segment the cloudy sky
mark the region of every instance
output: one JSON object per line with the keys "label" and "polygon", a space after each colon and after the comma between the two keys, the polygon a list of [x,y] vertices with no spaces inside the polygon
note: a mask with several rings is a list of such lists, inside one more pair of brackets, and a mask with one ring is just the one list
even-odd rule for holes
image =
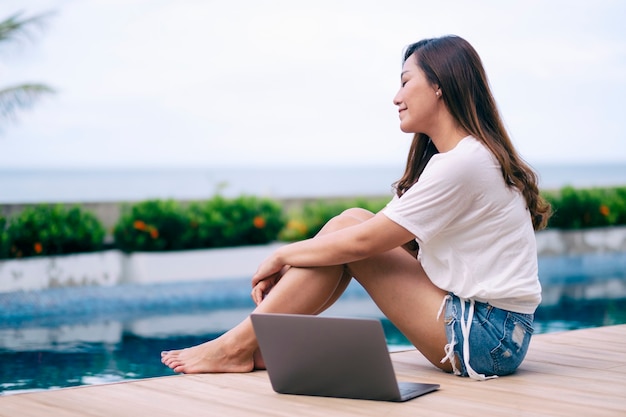
{"label": "cloudy sky", "polygon": [[29,81],[46,82],[59,93],[38,103],[33,109],[19,114],[18,121],[4,125],[0,134],[0,168],[58,167],[149,167],[382,165],[403,164],[411,137],[399,131],[397,113],[392,101],[398,87],[402,49],[409,43],[427,37],[456,33],[471,42],[482,57],[504,119],[522,155],[531,163],[626,162],[626,119],[623,112],[626,93],[626,2],[618,0],[518,1],[318,0],[312,1],[284,0],[1,0],[0,18],[23,10],[26,16],[54,10],[43,31],[34,31],[33,40],[0,47],[0,87]]}

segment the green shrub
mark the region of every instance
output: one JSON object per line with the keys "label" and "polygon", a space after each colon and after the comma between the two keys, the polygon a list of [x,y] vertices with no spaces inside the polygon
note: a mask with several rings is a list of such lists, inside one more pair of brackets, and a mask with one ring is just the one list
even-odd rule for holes
{"label": "green shrub", "polygon": [[149,200],[123,207],[122,214],[114,229],[115,246],[124,252],[145,251],[156,251],[177,250],[185,248],[183,237],[189,226],[189,217],[177,201],[170,200]]}
{"label": "green shrub", "polygon": [[102,248],[105,231],[100,221],[91,213],[85,211],[78,206],[67,209],[60,205],[42,205],[30,206],[8,222],[2,241],[2,246],[8,247],[8,256],[17,258],[41,255],[55,255],[96,251]]}
{"label": "green shrub", "polygon": [[284,227],[285,222],[281,207],[278,203],[267,199],[245,196],[234,199],[227,199],[217,195],[208,201],[191,203],[185,208],[173,200],[164,201],[156,200],[141,202],[125,209],[114,230],[115,246],[126,252],[143,251],[157,251],[208,248],[258,244],[267,243],[276,239],[279,231]]}
{"label": "green shrub", "polygon": [[188,209],[189,223],[189,227],[184,237],[185,247],[189,249],[223,247],[227,244],[223,231],[226,227],[227,221],[224,214],[228,207],[228,201],[219,196],[207,201],[191,203]]}
{"label": "green shrub", "polygon": [[[186,206],[172,200],[150,200],[123,207],[123,212],[114,229],[115,247],[125,252],[142,251],[159,251],[223,247],[268,243],[275,240],[294,241],[312,237],[332,218],[350,207],[361,207],[374,212],[380,211],[389,199],[323,200],[307,203],[290,213],[287,221],[279,202],[245,195],[231,200],[217,196],[206,201],[193,203]],[[0,259],[6,258],[86,252],[102,249],[105,232],[103,226],[94,215],[77,207],[67,209],[60,205],[37,205],[24,209],[19,215],[8,218],[0,217]],[[565,187],[560,190],[541,192],[553,207],[554,214],[549,223],[549,228],[574,229],[620,225],[626,225],[626,187],[578,189]]]}
{"label": "green shrub", "polygon": [[615,202],[612,208],[608,208],[613,211],[615,215],[615,225],[626,225],[626,186],[624,187],[619,187],[614,189],[615,197]]}
{"label": "green shrub", "polygon": [[616,188],[601,188],[575,189],[569,186],[555,192],[543,192],[544,197],[552,204],[554,213],[549,222],[549,228],[568,229],[578,229],[619,225],[626,224],[626,187]]}
{"label": "green shrub", "polygon": [[243,196],[233,199],[227,199],[221,196],[217,196],[209,200],[201,203],[194,203],[189,206],[190,229],[185,239],[188,247],[197,248],[224,247],[267,243],[276,240],[279,232],[285,225],[284,215],[281,207],[277,202],[267,199],[248,196]]}
{"label": "green shrub", "polygon": [[8,258],[9,254],[9,246],[8,235],[6,229],[7,224],[7,220],[4,216],[0,216],[0,259]]}
{"label": "green shrub", "polygon": [[276,240],[280,231],[285,225],[285,220],[281,205],[278,203],[269,199],[253,197],[254,196],[241,196],[231,201],[231,210],[224,214],[227,220],[227,226],[224,234],[231,245],[263,244]]}
{"label": "green shrub", "polygon": [[329,220],[346,210],[353,207],[358,207],[366,209],[375,213],[381,210],[387,203],[390,199],[357,199],[348,201],[317,201],[310,203],[304,204],[298,212],[293,213],[285,228],[281,231],[280,236],[281,240],[288,241],[295,241],[310,238],[316,235]]}

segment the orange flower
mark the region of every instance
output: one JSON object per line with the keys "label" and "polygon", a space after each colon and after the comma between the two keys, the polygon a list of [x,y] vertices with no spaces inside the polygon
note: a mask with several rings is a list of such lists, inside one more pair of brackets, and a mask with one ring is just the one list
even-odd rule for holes
{"label": "orange flower", "polygon": [[261,216],[256,216],[253,220],[253,224],[255,228],[260,229],[264,228],[266,225],[266,220]]}
{"label": "orange flower", "polygon": [[159,234],[157,229],[156,228],[152,228],[150,231],[150,234],[151,238],[156,239],[159,237]]}
{"label": "orange flower", "polygon": [[140,220],[135,220],[133,224],[133,227],[138,230],[146,230],[146,223]]}
{"label": "orange flower", "polygon": [[42,244],[40,242],[36,242],[34,245],[34,251],[38,254],[42,253],[43,249]]}
{"label": "orange flower", "polygon": [[609,210],[608,206],[604,205],[601,205],[599,209],[600,213],[605,217],[606,217],[610,214],[610,210]]}

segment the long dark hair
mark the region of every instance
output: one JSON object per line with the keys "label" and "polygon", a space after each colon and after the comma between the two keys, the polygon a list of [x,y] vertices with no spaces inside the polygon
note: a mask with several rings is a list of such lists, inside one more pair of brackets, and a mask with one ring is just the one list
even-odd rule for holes
{"label": "long dark hair", "polygon": [[[446,36],[438,38],[422,40],[408,46],[405,51],[403,62],[413,56],[430,83],[440,88],[445,105],[459,126],[485,145],[493,154],[500,164],[503,177],[507,185],[518,189],[523,195],[530,211],[534,229],[539,230],[545,227],[551,212],[551,207],[539,194],[537,174],[524,162],[515,149],[502,121],[490,88],[480,57],[468,42],[457,36]],[[416,183],[429,160],[437,151],[429,137],[422,133],[416,133],[411,144],[404,174],[394,185],[397,195],[400,196]]]}

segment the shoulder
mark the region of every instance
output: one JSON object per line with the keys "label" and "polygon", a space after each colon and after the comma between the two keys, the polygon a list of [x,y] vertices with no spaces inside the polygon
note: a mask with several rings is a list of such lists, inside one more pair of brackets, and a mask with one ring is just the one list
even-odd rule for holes
{"label": "shoulder", "polygon": [[489,150],[479,141],[472,136],[468,136],[460,141],[455,148],[445,153],[437,154],[433,156],[424,172],[425,175],[434,177],[440,180],[460,182],[461,183],[471,182],[484,177],[493,175],[494,169],[499,173],[499,165]]}

